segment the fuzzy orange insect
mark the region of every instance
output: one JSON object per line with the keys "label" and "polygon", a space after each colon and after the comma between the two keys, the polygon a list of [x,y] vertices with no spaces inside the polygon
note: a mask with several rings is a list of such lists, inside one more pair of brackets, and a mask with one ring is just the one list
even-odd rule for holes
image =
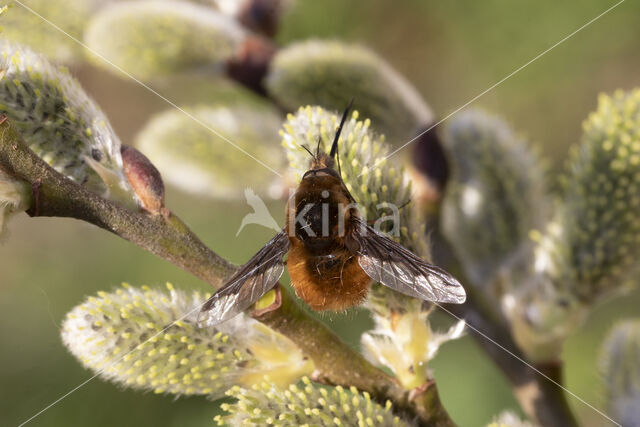
{"label": "fuzzy orange insect", "polygon": [[[276,284],[287,265],[293,287],[299,297],[315,310],[342,310],[360,304],[367,295],[371,283],[375,281],[407,295],[429,301],[451,303],[464,303],[466,296],[464,290],[458,281],[441,268],[427,263],[379,231],[368,225],[357,209],[356,202],[346,187],[339,172],[334,168],[340,134],[350,107],[344,112],[329,153],[312,153],[305,147],[312,157],[310,168],[304,175],[295,193],[287,203],[285,228],[280,232],[230,278],[205,304],[201,310],[208,314],[207,323],[212,324],[224,321],[247,309]],[[289,253],[286,263],[282,258]]]}

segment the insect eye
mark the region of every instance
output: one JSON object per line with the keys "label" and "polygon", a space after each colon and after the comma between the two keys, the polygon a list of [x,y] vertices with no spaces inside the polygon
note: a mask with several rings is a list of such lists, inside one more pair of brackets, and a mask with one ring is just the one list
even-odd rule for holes
{"label": "insect eye", "polygon": [[334,170],[331,168],[326,167],[328,168],[314,169],[308,171],[304,174],[302,179],[304,179],[308,177],[309,176],[315,176],[319,177],[328,176],[339,177],[338,173]]}
{"label": "insect eye", "polygon": [[100,162],[102,159],[102,152],[100,152],[100,150],[93,148],[91,151],[91,156],[95,161]]}

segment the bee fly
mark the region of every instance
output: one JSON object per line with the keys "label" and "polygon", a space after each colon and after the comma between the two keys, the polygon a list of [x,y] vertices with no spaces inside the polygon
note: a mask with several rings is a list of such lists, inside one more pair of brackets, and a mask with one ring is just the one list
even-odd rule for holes
{"label": "bee fly", "polygon": [[[439,267],[429,264],[385,235],[367,224],[356,208],[356,203],[335,167],[335,162],[340,134],[351,106],[349,105],[343,115],[329,153],[320,153],[318,148],[315,155],[305,148],[312,157],[310,168],[304,175],[295,193],[287,202],[285,227],[245,264],[204,304],[202,311],[207,313],[207,323],[214,324],[227,320],[245,310],[277,284],[286,263],[295,293],[314,310],[341,310],[360,304],[366,296],[372,282],[378,282],[398,292],[423,300],[446,303],[463,303],[466,298],[464,289],[456,279]],[[286,262],[282,259],[289,252]]]}

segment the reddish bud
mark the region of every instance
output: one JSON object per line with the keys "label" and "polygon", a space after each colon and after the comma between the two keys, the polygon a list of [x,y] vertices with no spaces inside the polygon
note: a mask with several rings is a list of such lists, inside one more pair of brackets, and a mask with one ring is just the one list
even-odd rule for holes
{"label": "reddish bud", "polygon": [[413,153],[412,157],[413,161],[414,174],[414,179],[421,182],[416,182],[419,191],[418,197],[430,201],[438,201],[444,192],[450,173],[447,158],[438,134],[436,128],[430,129],[427,127],[419,130],[419,135],[413,143]]}
{"label": "reddish bud", "polygon": [[244,4],[239,12],[238,17],[239,21],[246,27],[256,32],[264,35],[268,37],[272,37],[276,34],[279,24],[282,8],[282,0],[247,0]]}
{"label": "reddish bud", "polygon": [[122,145],[121,150],[125,176],[138,197],[144,209],[155,215],[160,214],[164,214],[164,184],[160,173],[146,156],[133,147]]}
{"label": "reddish bud", "polygon": [[228,60],[227,65],[227,74],[233,79],[239,82],[260,94],[266,93],[263,83],[276,49],[273,43],[261,37],[254,36],[250,36],[239,46],[233,57]]}

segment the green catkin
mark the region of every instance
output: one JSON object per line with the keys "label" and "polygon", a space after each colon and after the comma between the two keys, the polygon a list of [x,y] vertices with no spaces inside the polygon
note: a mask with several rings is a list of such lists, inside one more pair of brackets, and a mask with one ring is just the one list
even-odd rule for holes
{"label": "green catkin", "polygon": [[0,67],[3,71],[0,81],[0,113],[7,115],[32,150],[59,172],[101,194],[122,191],[128,194],[130,190],[122,171],[122,161],[120,151],[121,143],[104,114],[66,69],[54,67],[43,57],[27,48],[11,42],[2,42],[0,46]]}
{"label": "green catkin", "polygon": [[20,181],[10,177],[0,170],[0,242],[6,234],[6,224],[8,220],[14,213],[28,209],[32,201],[32,193],[31,186],[26,182]]}
{"label": "green catkin", "polygon": [[444,145],[450,155],[453,171],[444,200],[442,217],[444,233],[462,260],[468,277],[477,286],[487,285],[503,267],[516,261],[515,256],[530,259],[529,231],[540,226],[546,213],[543,171],[539,161],[527,146],[524,140],[516,135],[508,125],[498,118],[480,111],[470,110],[456,115],[445,127],[442,134]]}
{"label": "green catkin", "polygon": [[587,310],[600,299],[626,289],[630,275],[634,270],[640,251],[640,218],[637,214],[640,198],[640,89],[628,92],[616,91],[612,96],[604,94],[599,96],[597,109],[585,121],[582,142],[571,149],[566,172],[561,181],[562,191],[551,220],[542,230],[531,234],[535,244],[532,273],[521,287],[505,298],[503,302],[511,321],[515,338],[531,359],[547,360],[559,357],[564,338],[581,323]]}
{"label": "green catkin", "polygon": [[269,92],[281,105],[292,111],[302,105],[319,105],[330,110],[342,111],[353,97],[356,107],[364,116],[370,118],[376,129],[389,135],[399,145],[411,137],[418,127],[430,124],[433,120],[433,113],[414,88],[382,59],[366,48],[334,41],[313,40],[292,44],[279,51],[274,58],[265,84]]}
{"label": "green catkin", "polygon": [[[206,6],[179,1],[160,1],[145,0],[132,2],[116,3],[106,6],[93,16],[85,33],[85,43],[95,52],[134,76],[146,80],[204,68],[222,68],[222,64],[233,55],[235,50],[245,37],[245,32],[236,21]],[[115,73],[112,65],[95,56],[91,56],[97,65],[102,66]]]}
{"label": "green catkin", "polygon": [[213,421],[218,425],[242,426],[304,426],[408,426],[408,423],[393,415],[391,405],[383,406],[371,400],[368,393],[361,393],[353,387],[346,391],[343,387],[323,387],[312,382],[305,376],[300,385],[291,385],[287,388],[281,388],[267,380],[250,388],[233,387],[228,391],[227,395],[237,399],[234,403],[222,405],[222,409],[228,414],[216,416]]}
{"label": "green catkin", "polygon": [[[244,188],[248,187],[262,194],[273,187],[277,176],[270,170],[263,166],[256,164],[255,157],[277,171],[282,161],[277,149],[278,137],[278,129],[281,123],[280,117],[274,111],[246,106],[228,107],[203,105],[184,109],[190,116],[178,110],[169,110],[154,116],[138,135],[136,144],[139,149],[147,155],[163,174],[165,181],[173,184],[187,191],[213,197],[228,198],[242,198]],[[212,132],[209,128],[214,130],[228,141]],[[238,173],[242,173],[242,180],[238,180]]]}
{"label": "green catkin", "polygon": [[492,422],[487,425],[487,427],[538,427],[532,423],[527,421],[523,421],[518,415],[513,412],[509,411],[504,411],[494,418]]}
{"label": "green catkin", "polygon": [[640,400],[640,319],[624,321],[613,327],[607,336],[602,346],[600,360],[601,370],[606,389],[606,396],[608,411],[612,418],[622,425],[627,426],[635,425],[640,418],[640,408],[637,404]]}
{"label": "green catkin", "polygon": [[[84,29],[92,13],[104,4],[104,0],[38,0],[20,1],[26,6],[33,10],[31,11],[14,1],[9,0],[5,3],[12,7],[2,16],[0,23],[3,30],[2,37],[27,46],[55,61],[70,62],[80,62],[84,57],[84,48],[72,38],[81,40]],[[64,33],[47,22],[43,18],[51,22],[64,31]]]}
{"label": "green catkin", "polygon": [[637,213],[640,206],[640,88],[630,92],[616,91],[613,96],[603,94],[599,97],[597,110],[589,115],[583,126],[584,132],[582,143],[571,150],[567,173],[563,179],[563,194],[554,219],[540,243],[537,256],[541,269],[550,276],[557,287],[567,291],[581,301],[590,303],[619,289],[630,269],[640,254],[640,217]]}
{"label": "green catkin", "polygon": [[68,313],[62,328],[62,338],[67,347],[83,364],[107,380],[136,389],[179,395],[204,395],[213,399],[221,397],[233,385],[250,386],[267,375],[280,385],[288,384],[313,371],[313,365],[289,339],[244,315],[239,316],[214,328],[200,328],[197,321],[200,306],[207,297],[196,292],[190,296],[168,284],[168,293],[144,287],[138,289],[125,284],[113,293],[99,292],[97,297],[91,297]]}

